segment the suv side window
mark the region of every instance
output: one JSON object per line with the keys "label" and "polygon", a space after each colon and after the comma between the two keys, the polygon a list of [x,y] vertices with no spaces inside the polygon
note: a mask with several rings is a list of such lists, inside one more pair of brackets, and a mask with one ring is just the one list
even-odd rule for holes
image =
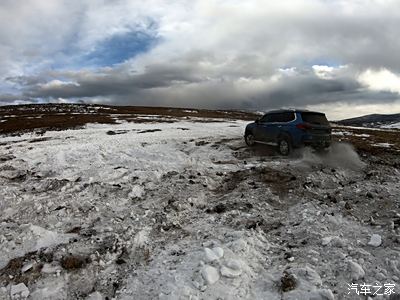
{"label": "suv side window", "polygon": [[260,120],[261,124],[262,123],[274,122],[272,121],[272,117],[273,115],[271,114],[265,114]]}
{"label": "suv side window", "polygon": [[271,123],[275,122],[278,122],[279,116],[279,114],[275,113],[271,114],[270,113],[268,120],[268,122],[273,122]]}
{"label": "suv side window", "polygon": [[294,120],[294,113],[292,112],[286,112],[282,113],[277,113],[271,114],[269,119],[268,122],[275,122],[282,123],[289,122],[293,120]]}
{"label": "suv side window", "polygon": [[287,112],[279,114],[279,121],[277,122],[289,122],[294,120],[295,118],[294,112]]}
{"label": "suv side window", "polygon": [[269,123],[278,122],[280,123],[293,121],[295,118],[294,112],[285,112],[283,113],[272,113],[264,115],[260,120],[261,123]]}

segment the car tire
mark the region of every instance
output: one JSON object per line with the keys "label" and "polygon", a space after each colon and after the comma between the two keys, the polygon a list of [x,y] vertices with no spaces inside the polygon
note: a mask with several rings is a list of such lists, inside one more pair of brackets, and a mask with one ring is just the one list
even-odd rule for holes
{"label": "car tire", "polygon": [[255,143],[255,138],[253,134],[251,133],[246,133],[245,137],[245,141],[247,145],[251,147],[255,145],[256,141]]}
{"label": "car tire", "polygon": [[278,140],[278,145],[277,149],[280,155],[287,156],[292,152],[292,146],[291,141],[289,136],[283,135],[285,136],[281,136]]}

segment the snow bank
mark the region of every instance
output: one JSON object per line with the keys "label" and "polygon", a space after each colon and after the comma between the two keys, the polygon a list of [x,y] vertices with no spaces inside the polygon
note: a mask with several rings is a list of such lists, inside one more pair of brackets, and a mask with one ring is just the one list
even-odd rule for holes
{"label": "snow bank", "polygon": [[[263,153],[264,148],[245,147],[242,134],[247,121],[213,122],[190,122],[104,125],[92,124],[85,129],[47,132],[40,138],[34,134],[2,138],[0,170],[0,271],[13,257],[22,263],[16,270],[6,269],[6,276],[1,276],[0,299],[28,295],[32,299],[188,299],[354,299],[354,295],[347,295],[347,284],[355,278],[360,282],[373,283],[377,281],[398,282],[400,275],[399,255],[397,250],[398,218],[395,213],[399,194],[398,171],[388,166],[365,164],[348,144],[335,144],[329,153],[322,155],[306,150],[300,157],[288,158]],[[26,287],[20,285],[22,268]]]}
{"label": "snow bank", "polygon": [[[68,243],[69,239],[75,236],[74,234],[62,234],[44,229],[44,228],[30,224],[25,224],[7,230],[9,235],[14,236],[12,240],[0,243],[0,250],[1,254],[0,259],[0,269],[4,268],[12,258],[23,257],[27,253],[38,251],[38,250],[56,246],[64,243]],[[18,244],[14,242],[18,240]]]}

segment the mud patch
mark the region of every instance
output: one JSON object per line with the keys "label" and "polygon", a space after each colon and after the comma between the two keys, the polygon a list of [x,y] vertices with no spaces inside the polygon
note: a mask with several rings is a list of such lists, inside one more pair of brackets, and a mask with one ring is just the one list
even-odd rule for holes
{"label": "mud patch", "polygon": [[108,135],[115,135],[124,134],[128,132],[128,130],[118,130],[112,131],[114,130],[110,130],[105,133]]}
{"label": "mud patch", "polygon": [[15,169],[13,170],[4,170],[0,176],[1,177],[8,180],[17,182],[21,182],[26,180],[27,176],[28,175],[26,171],[19,170],[15,170]]}
{"label": "mud patch", "polygon": [[235,149],[238,150],[232,153],[235,158],[240,159],[252,159],[256,158],[260,159],[267,158],[274,158],[276,155],[276,151],[275,147],[264,145],[256,144],[255,146],[251,147],[250,147],[243,145],[244,146],[239,149]]}
{"label": "mud patch", "polygon": [[[38,279],[41,275],[41,270],[44,264],[40,260],[39,256],[36,252],[32,252],[25,255],[25,256],[17,258],[10,260],[6,267],[0,270],[0,283],[6,285],[10,283],[23,283],[27,285],[32,282]],[[39,262],[36,261],[39,260]]]}
{"label": "mud patch", "polygon": [[83,268],[89,261],[89,259],[85,257],[81,256],[70,255],[63,258],[62,257],[61,264],[61,265],[64,269],[69,270],[73,270]]}
{"label": "mud patch", "polygon": [[160,129],[150,129],[146,130],[138,131],[138,134],[143,133],[150,133],[154,132],[163,131]]}
{"label": "mud patch", "polygon": [[295,277],[293,274],[289,274],[286,272],[285,271],[281,279],[281,283],[280,287],[283,293],[284,292],[288,292],[295,289],[297,285],[297,282]]}
{"label": "mud patch", "polygon": [[195,144],[197,146],[203,146],[211,143],[209,141],[201,140],[200,141],[196,141]]}
{"label": "mud patch", "polygon": [[283,197],[287,195],[289,190],[296,187],[300,184],[297,180],[297,178],[293,173],[272,169],[273,168],[264,167],[258,168],[254,167],[246,170],[241,170],[229,173],[224,177],[222,186],[216,191],[219,193],[227,193],[232,191],[237,188],[240,183],[246,181],[250,188],[256,189],[260,187],[268,187],[276,194],[280,197]]}
{"label": "mud patch", "polygon": [[6,155],[0,155],[0,162],[4,162],[15,159],[15,156],[10,154]]}
{"label": "mud patch", "polygon": [[220,203],[211,208],[207,208],[205,211],[210,214],[214,213],[217,214],[222,214],[228,211],[233,210],[237,210],[241,211],[246,212],[250,211],[253,207],[254,206],[250,203],[235,202],[231,203]]}
{"label": "mud patch", "polygon": [[48,141],[52,139],[52,138],[47,137],[43,137],[41,138],[37,138],[30,140],[29,139],[29,143],[34,143]]}

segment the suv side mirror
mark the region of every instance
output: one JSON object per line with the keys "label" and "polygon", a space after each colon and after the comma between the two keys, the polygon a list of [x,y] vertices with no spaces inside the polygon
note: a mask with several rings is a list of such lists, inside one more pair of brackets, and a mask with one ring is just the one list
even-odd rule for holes
{"label": "suv side mirror", "polygon": [[258,117],[255,121],[256,125],[257,124],[261,121],[260,120]]}

